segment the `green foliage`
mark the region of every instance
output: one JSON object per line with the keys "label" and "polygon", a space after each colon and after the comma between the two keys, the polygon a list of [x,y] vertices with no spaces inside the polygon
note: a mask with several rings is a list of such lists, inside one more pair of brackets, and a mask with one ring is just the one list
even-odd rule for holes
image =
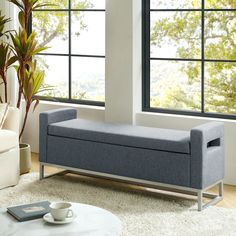
{"label": "green foliage", "polygon": [[7,18],[3,15],[2,14],[0,10],[0,38],[3,36],[7,34],[7,32],[8,32],[10,31],[5,31],[5,27],[6,23],[10,22],[10,18]]}
{"label": "green foliage", "polygon": [[151,2],[151,7],[155,9],[155,8],[164,9],[183,9],[187,9],[191,8],[193,9],[202,7],[201,6],[201,4],[202,0],[179,0],[181,1],[173,0],[150,0]]}
{"label": "green foliage", "polygon": [[5,100],[6,104],[8,102],[7,87],[8,81],[7,76],[7,72],[10,66],[15,63],[16,59],[15,57],[11,57],[11,50],[9,45],[5,44],[3,43],[4,42],[0,43],[0,77],[4,86],[5,96]]}
{"label": "green foliage", "polygon": [[6,72],[11,65],[16,61],[16,58],[15,57],[11,57],[11,53],[10,46],[6,44],[0,44],[0,76],[3,78],[6,73]]}
{"label": "green foliage", "polygon": [[[27,104],[30,104],[36,100],[37,102],[38,100],[38,99],[34,97],[40,92],[40,88],[42,87],[44,80],[44,71],[38,70],[36,66],[36,62],[35,60],[29,68],[29,70],[25,70],[25,79],[23,87],[23,93],[25,100]],[[33,108],[35,109],[37,105]]]}
{"label": "green foliage", "polygon": [[[186,58],[191,59],[196,58],[201,59],[201,13],[195,12],[175,12],[172,17],[166,17],[157,19],[151,30],[151,47],[158,50],[162,45],[167,43],[173,47],[177,48],[176,53],[176,58]],[[232,62],[205,62],[205,76],[205,111],[212,112],[230,114],[236,114],[236,63]],[[236,11],[210,11],[205,12],[204,55],[205,59],[224,60],[236,60]],[[195,105],[199,103],[200,98],[199,87],[199,76],[202,72],[200,66],[197,66],[193,63],[186,63],[181,66],[181,71],[188,80],[188,84],[192,85],[192,93],[199,94],[196,96],[190,96],[190,91],[185,91],[184,84],[179,87],[172,87],[171,91],[166,89],[165,101],[160,102],[160,96],[157,95],[159,91],[153,91],[154,95],[151,102],[153,106],[157,106],[170,107],[167,105],[169,101],[172,109],[177,107],[181,109],[194,110],[198,109],[200,111],[201,107]],[[236,0],[206,0],[204,5],[208,8],[217,8],[215,9],[225,8],[236,9]],[[153,90],[160,88],[163,82],[157,79],[153,83]],[[198,0],[186,0],[186,5],[193,4]],[[176,76],[173,72],[172,80],[182,80]]]}
{"label": "green foliage", "polygon": [[[8,102],[7,88],[8,79],[7,81],[7,71],[10,66],[15,62],[15,58],[11,58],[11,50],[9,46],[2,40],[3,36],[9,37],[8,36],[7,34],[11,31],[5,31],[5,26],[10,20],[10,18],[6,18],[5,16],[1,14],[1,10],[0,12],[0,40],[1,38],[0,45],[0,79],[1,83],[0,84],[3,84],[4,88],[5,98],[4,101],[7,102]],[[3,102],[2,98],[0,96],[0,102]]]}
{"label": "green foliage", "polygon": [[40,47],[37,42],[36,40],[36,36],[35,32],[32,32],[29,36],[27,33],[26,29],[22,28],[19,28],[18,32],[17,32],[13,34],[11,32],[10,36],[12,41],[12,50],[14,55],[15,61],[18,61],[19,66],[17,71],[17,75],[19,84],[19,94],[18,99],[17,106],[19,109],[21,102],[21,97],[22,95],[25,82],[28,78],[29,77],[25,78],[25,71],[32,66],[32,57],[38,53],[46,49],[48,47]]}
{"label": "green foliage", "polygon": [[200,48],[201,44],[200,43],[201,31],[200,27],[201,19],[201,14],[198,12],[177,12],[170,16],[168,15],[164,18],[157,21],[154,26],[151,33],[151,44],[160,47],[164,40],[166,44],[167,43],[178,47],[178,53],[181,58],[199,58],[201,52]]}
{"label": "green foliage", "polygon": [[[33,28],[37,35],[37,39],[41,42],[40,46],[48,45],[52,44],[54,39],[59,38],[63,40],[68,40],[68,16],[67,12],[59,11],[53,11],[54,9],[68,9],[68,0],[59,1],[61,0],[50,0],[54,7],[47,7],[45,8],[53,10],[51,11],[37,11],[33,12]],[[40,95],[52,98],[68,98],[68,91],[65,89],[68,85],[62,82],[56,81],[57,86],[51,86],[51,89],[44,92]],[[73,11],[71,20],[73,25],[76,21],[76,27],[77,31],[73,32],[75,36],[79,37],[82,31],[86,30],[87,26],[84,20],[84,13],[80,11]],[[80,0],[78,1],[71,1],[71,5],[73,9],[81,9],[81,10],[94,7],[89,0]],[[73,99],[86,99],[86,92],[80,89],[77,93],[73,95]],[[44,66],[45,68],[49,68],[49,66],[43,59],[41,56],[39,66]]]}
{"label": "green foliage", "polygon": [[[50,43],[55,38],[60,37],[65,40],[68,38],[68,14],[65,12],[61,12],[35,11],[37,12],[33,12],[33,28],[36,32],[38,36],[38,39],[42,42],[41,46],[45,46],[45,45]],[[80,24],[76,27],[82,30],[83,30],[87,27],[83,20],[83,13],[79,12],[80,11],[77,11],[73,12],[73,19],[76,20],[77,24]],[[76,1],[76,3],[72,5],[74,9],[82,9],[82,10],[87,8],[92,7],[90,1],[86,0],[84,1]],[[49,1],[51,2],[56,9],[67,9],[68,7],[68,1],[52,0]],[[79,30],[74,33],[78,36],[80,35],[80,34]],[[53,7],[46,7],[51,9]]]}
{"label": "green foliage", "polygon": [[12,49],[15,56],[19,63],[19,64],[23,63],[23,64],[28,66],[32,59],[32,55],[33,56],[42,51],[46,49],[48,47],[39,47],[36,40],[36,34],[37,33],[33,32],[29,35],[27,35],[27,33],[25,29],[19,29],[18,33],[12,34],[13,33],[10,34],[12,41],[13,45]]}
{"label": "green foliage", "polygon": [[235,9],[236,2],[234,1],[236,0],[206,0],[205,3],[206,8],[210,8],[213,9],[211,8],[215,9],[214,8],[218,9],[222,8],[231,9]]}
{"label": "green foliage", "polygon": [[18,7],[20,11],[19,10],[18,19],[20,24],[22,28],[28,29],[29,19],[31,14],[33,10],[36,10],[43,7],[50,6],[53,4],[45,3],[39,3],[39,0],[9,0],[9,1]]}
{"label": "green foliage", "polygon": [[[39,99],[36,97],[35,97],[40,91],[43,85],[45,74],[44,76],[44,71],[38,70],[36,66],[36,61],[35,61],[30,64],[27,70],[24,70],[24,80],[22,92],[26,103],[26,111],[24,119],[22,128],[20,133],[20,137],[22,136],[26,123],[28,115],[29,110],[33,102],[35,102],[34,106],[33,111],[35,110],[39,103]],[[18,70],[19,70],[19,68],[15,68]]]}
{"label": "green foliage", "polygon": [[41,47],[38,43],[36,39],[36,35],[35,31],[30,34],[27,33],[29,22],[29,18],[33,10],[43,7],[51,5],[47,3],[40,4],[38,0],[8,0],[18,7],[20,11],[19,12],[18,17],[20,25],[18,32],[12,33],[10,34],[12,42],[12,49],[14,56],[18,62],[19,66],[17,73],[19,85],[19,91],[18,96],[17,107],[20,108],[22,94],[23,92],[23,88],[25,81],[25,70],[29,69],[32,61],[32,57],[36,54],[46,49],[46,47]]}
{"label": "green foliage", "polygon": [[20,108],[22,94],[25,100],[26,106],[23,124],[19,137],[21,137],[25,128],[26,123],[29,111],[32,103],[35,102],[34,110],[36,108],[40,101],[34,97],[39,92],[44,80],[44,72],[36,68],[36,61],[33,62],[33,57],[38,53],[48,48],[44,46],[40,46],[36,39],[36,34],[37,33],[33,32],[29,34],[27,32],[29,24],[29,18],[33,10],[44,7],[51,6],[51,4],[45,3],[40,3],[39,0],[8,0],[12,3],[18,7],[20,11],[19,12],[18,17],[20,25],[18,32],[10,33],[12,44],[12,51],[14,55],[13,58],[18,62],[18,66],[16,67],[19,86],[18,99],[17,103],[17,107]]}

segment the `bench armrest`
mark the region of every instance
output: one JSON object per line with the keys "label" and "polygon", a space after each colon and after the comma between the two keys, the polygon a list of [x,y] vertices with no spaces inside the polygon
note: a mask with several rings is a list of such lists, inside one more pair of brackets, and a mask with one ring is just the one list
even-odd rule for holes
{"label": "bench armrest", "polygon": [[48,126],[49,125],[53,123],[64,121],[77,118],[77,110],[72,108],[64,108],[60,109],[56,109],[40,113],[39,120],[39,160],[42,162],[46,161],[47,138],[47,134]]}
{"label": "bench armrest", "polygon": [[224,124],[220,122],[210,122],[193,128],[190,133],[191,147],[191,187],[197,188],[199,189],[203,189],[217,182],[218,181],[223,179],[224,175]]}

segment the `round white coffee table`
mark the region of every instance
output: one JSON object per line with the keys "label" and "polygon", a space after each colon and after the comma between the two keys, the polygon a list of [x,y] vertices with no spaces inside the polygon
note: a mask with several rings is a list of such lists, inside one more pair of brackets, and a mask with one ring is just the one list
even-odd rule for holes
{"label": "round white coffee table", "polygon": [[1,209],[0,212],[0,236],[47,236],[51,235],[56,236],[75,236],[79,235],[94,236],[116,236],[121,235],[122,228],[121,223],[118,217],[106,210],[90,205],[76,203],[72,203],[73,211],[77,215],[76,219],[72,222],[68,224],[60,225],[51,224],[47,223],[42,219],[33,220],[24,222],[19,222],[6,212],[6,209]]}

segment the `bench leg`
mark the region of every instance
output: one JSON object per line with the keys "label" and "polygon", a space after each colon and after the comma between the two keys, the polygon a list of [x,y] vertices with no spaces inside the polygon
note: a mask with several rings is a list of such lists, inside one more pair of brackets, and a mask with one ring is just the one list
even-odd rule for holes
{"label": "bench leg", "polygon": [[203,203],[202,205],[203,197],[203,192],[201,189],[200,192],[199,190],[197,194],[198,206],[198,211],[202,211],[202,207]]}
{"label": "bench leg", "polygon": [[[209,206],[214,205],[223,199],[224,192],[223,185],[223,181],[221,181],[217,184],[218,186],[218,194],[205,193],[204,190],[200,190],[197,192],[198,204],[198,211],[201,211]],[[211,200],[204,204],[203,203],[203,197],[210,198]]]}
{"label": "bench leg", "polygon": [[[167,186],[165,184],[157,185],[157,183],[155,182],[151,182],[147,183],[147,181],[143,182],[137,182],[137,180],[132,180],[129,178],[124,177],[120,178],[118,178],[112,175],[108,175],[96,172],[73,168],[56,165],[45,163],[40,163],[40,180],[51,177],[57,175],[64,175],[68,173],[72,173],[75,174],[75,173],[86,176],[86,174],[89,176],[104,178],[114,180],[123,181],[134,184],[138,184],[142,183],[141,186],[148,186],[152,188],[160,189],[164,189],[159,187],[161,186]],[[169,185],[169,188],[165,187],[164,190],[169,191],[177,192],[187,194],[195,195],[195,197],[197,193],[198,211],[201,211],[208,207],[208,206],[213,205],[217,203],[221,200],[223,199],[224,190],[223,187],[223,181],[221,181],[215,184],[218,186],[218,194],[214,194],[205,192],[208,188],[201,190],[187,188],[183,187],[179,188],[179,190],[176,189],[176,185],[174,189],[173,186]],[[44,171],[45,164],[46,165],[51,166],[59,168],[66,168],[66,170],[60,171],[56,173],[49,175],[45,176]],[[204,197],[210,199],[207,203],[203,204],[203,199]]]}
{"label": "bench leg", "polygon": [[44,164],[40,163],[39,170],[40,175],[40,179],[41,181],[44,177]]}
{"label": "bench leg", "polygon": [[45,176],[45,165],[44,163],[40,163],[39,172],[39,179],[42,180],[45,178],[47,178],[57,175],[64,175],[70,173],[70,172],[69,170],[65,170],[59,171],[55,173],[48,175]]}

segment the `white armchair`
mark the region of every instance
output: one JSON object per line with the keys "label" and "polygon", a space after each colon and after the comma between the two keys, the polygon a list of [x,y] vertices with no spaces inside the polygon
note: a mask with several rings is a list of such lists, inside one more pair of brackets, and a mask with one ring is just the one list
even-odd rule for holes
{"label": "white armchair", "polygon": [[13,186],[17,184],[19,180],[19,141],[18,137],[19,133],[19,110],[15,108],[11,107],[10,107],[5,121],[1,130],[0,128],[0,189],[10,186]]}

